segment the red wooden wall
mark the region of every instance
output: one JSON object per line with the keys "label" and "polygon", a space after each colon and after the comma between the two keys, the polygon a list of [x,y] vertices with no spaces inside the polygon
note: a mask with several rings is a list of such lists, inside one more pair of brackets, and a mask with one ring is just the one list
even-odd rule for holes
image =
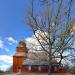
{"label": "red wooden wall", "polygon": [[14,73],[19,72],[19,71],[21,68],[23,62],[25,58],[26,57],[18,56],[13,56],[13,71]]}

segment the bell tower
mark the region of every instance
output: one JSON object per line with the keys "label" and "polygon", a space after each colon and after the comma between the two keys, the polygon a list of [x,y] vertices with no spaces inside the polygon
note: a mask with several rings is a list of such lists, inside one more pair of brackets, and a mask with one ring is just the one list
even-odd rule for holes
{"label": "bell tower", "polygon": [[18,47],[16,48],[16,52],[14,56],[13,57],[13,71],[14,73],[21,72],[21,68],[22,64],[25,59],[27,54],[27,50],[25,41],[23,40],[22,39],[19,43]]}

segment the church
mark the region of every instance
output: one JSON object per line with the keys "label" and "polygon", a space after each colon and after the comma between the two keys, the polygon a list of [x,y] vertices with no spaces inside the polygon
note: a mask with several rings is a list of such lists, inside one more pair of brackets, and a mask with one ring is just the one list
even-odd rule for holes
{"label": "church", "polygon": [[[16,48],[16,52],[13,56],[13,72],[16,73],[20,72],[25,73],[34,73],[32,72],[37,73],[35,72],[42,73],[47,73],[48,71],[49,65],[48,67],[48,63],[47,59],[48,61],[47,57],[48,59],[46,52],[38,52],[40,51],[34,52],[27,50],[25,41],[23,40],[22,39],[19,43],[19,44]],[[60,69],[59,71],[59,67],[58,69],[59,65],[55,60],[53,60],[52,64],[51,67],[52,65],[51,70],[52,72],[56,72],[60,73],[60,72],[64,73],[64,70]]]}

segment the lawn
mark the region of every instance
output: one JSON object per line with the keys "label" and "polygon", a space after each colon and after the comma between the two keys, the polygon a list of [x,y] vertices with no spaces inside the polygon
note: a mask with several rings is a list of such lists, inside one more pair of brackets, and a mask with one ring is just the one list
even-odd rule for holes
{"label": "lawn", "polygon": [[[16,74],[19,75],[48,75],[46,74],[39,74],[41,73],[35,74],[37,73],[33,74],[24,73],[20,74]],[[75,74],[62,74],[58,73],[60,74],[51,74],[54,75],[75,75]],[[5,75],[2,73],[0,73],[0,75]],[[11,74],[10,73],[10,75],[11,75]]]}
{"label": "lawn", "polygon": [[[43,75],[43,74],[25,74],[25,73],[24,74],[18,74],[18,75]],[[75,75],[75,74],[60,74],[60,73],[59,74],[52,74],[52,75]],[[45,75],[45,74],[44,74]],[[47,74],[46,75],[47,75]]]}
{"label": "lawn", "polygon": [[52,74],[55,75],[67,75],[65,74]]}
{"label": "lawn", "polygon": [[[39,73],[35,74],[37,73],[32,74],[26,73],[22,73],[20,74],[16,74],[19,75],[46,75],[48,74],[43,74]],[[66,74],[56,73],[58,74],[51,74],[54,75],[75,75],[75,74],[68,74],[64,73]],[[0,75],[4,75],[6,74],[0,73]],[[10,75],[11,75],[11,74],[10,73]]]}
{"label": "lawn", "polygon": [[29,75],[31,74],[24,73],[22,74],[17,74],[20,75]]}
{"label": "lawn", "polygon": [[0,75],[5,75],[2,73],[0,73]]}
{"label": "lawn", "polygon": [[52,74],[55,75],[65,75],[67,74],[63,74],[57,73],[59,74]]}

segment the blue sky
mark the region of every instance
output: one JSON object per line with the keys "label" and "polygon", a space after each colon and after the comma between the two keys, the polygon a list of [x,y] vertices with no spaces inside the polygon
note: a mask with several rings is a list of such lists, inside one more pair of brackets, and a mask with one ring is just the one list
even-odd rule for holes
{"label": "blue sky", "polygon": [[26,4],[25,0],[17,0],[19,1],[15,0],[0,0],[0,36],[5,37],[9,36],[13,36],[15,38],[19,40],[20,39],[29,36],[25,33],[28,32],[29,34],[29,31],[27,27],[25,26],[23,20],[24,22],[25,11],[24,7],[25,9],[25,2]]}
{"label": "blue sky", "polygon": [[0,69],[5,70],[8,66],[9,68],[12,63],[12,55],[15,53],[16,47],[18,43],[21,39],[26,38],[32,35],[32,33],[31,33],[29,28],[24,24],[25,10],[25,6],[26,8],[25,3],[28,3],[27,0],[0,0]]}

